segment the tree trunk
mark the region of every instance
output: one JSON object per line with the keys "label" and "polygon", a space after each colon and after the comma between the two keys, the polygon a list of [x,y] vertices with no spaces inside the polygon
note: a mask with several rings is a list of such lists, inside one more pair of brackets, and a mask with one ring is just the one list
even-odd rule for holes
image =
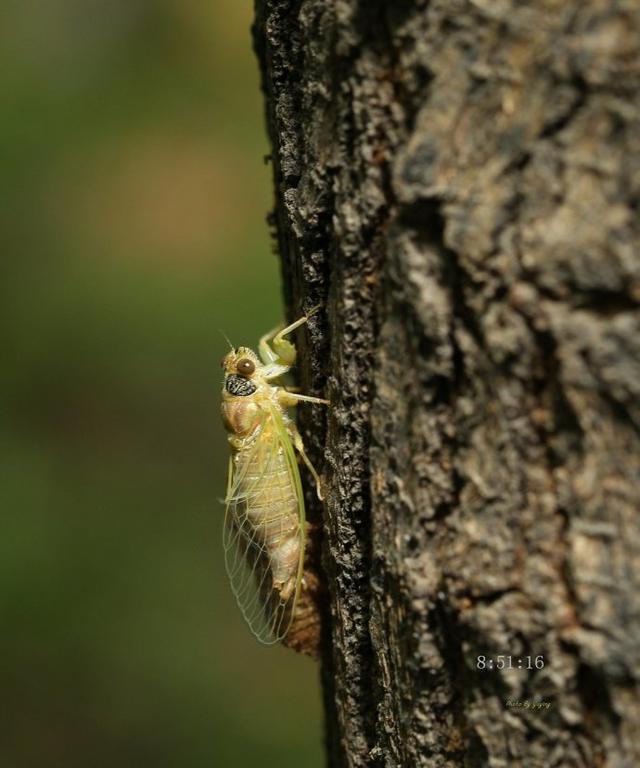
{"label": "tree trunk", "polygon": [[640,277],[638,195],[640,187],[640,3],[636,0],[448,0],[256,0],[255,40],[263,77],[275,179],[275,224],[290,317],[321,302],[325,311],[313,320],[300,359],[300,383],[311,393],[325,392],[332,404],[329,415],[311,408],[301,416],[308,446],[325,479],[322,563],[329,599],[323,666],[330,766],[563,766],[639,766],[640,548],[638,479],[640,475]]}

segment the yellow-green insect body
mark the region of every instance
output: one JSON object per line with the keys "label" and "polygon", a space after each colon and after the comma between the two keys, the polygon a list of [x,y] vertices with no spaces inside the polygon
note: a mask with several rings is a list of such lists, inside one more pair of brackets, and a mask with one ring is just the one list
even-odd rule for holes
{"label": "yellow-green insect body", "polygon": [[301,481],[296,456],[298,451],[314,476],[320,497],[319,477],[306,456],[301,437],[294,423],[286,414],[286,409],[300,402],[323,403],[327,401],[294,393],[284,387],[279,380],[295,363],[296,349],[285,337],[309,318],[304,317],[277,333],[266,334],[259,342],[259,356],[247,347],[234,348],[223,360],[224,379],[221,410],[231,449],[224,530],[225,565],[239,606],[251,630],[260,641],[267,644],[285,640],[295,622],[302,588],[307,530]]}

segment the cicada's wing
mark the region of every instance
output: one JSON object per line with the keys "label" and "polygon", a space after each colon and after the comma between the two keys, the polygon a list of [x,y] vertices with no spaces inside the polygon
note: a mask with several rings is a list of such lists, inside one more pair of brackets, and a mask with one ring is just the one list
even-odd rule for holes
{"label": "cicada's wing", "polygon": [[282,416],[274,405],[266,414],[250,445],[235,455],[230,462],[224,530],[225,565],[235,597],[249,627],[260,642],[270,644],[278,642],[286,636],[292,621],[300,588],[304,560],[305,524],[304,504],[299,471],[293,446]]}

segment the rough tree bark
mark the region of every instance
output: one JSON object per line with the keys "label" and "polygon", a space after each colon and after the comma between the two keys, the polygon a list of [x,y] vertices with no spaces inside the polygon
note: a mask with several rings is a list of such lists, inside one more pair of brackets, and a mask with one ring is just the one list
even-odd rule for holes
{"label": "rough tree bark", "polygon": [[[256,0],[255,43],[261,66],[275,177],[275,224],[290,317],[321,301],[327,311],[310,325],[310,343],[301,356],[301,379],[307,391],[326,392],[333,404],[329,415],[309,412],[302,418],[310,448],[327,481],[322,560],[329,596],[323,675],[326,696],[329,762],[333,766],[639,766],[640,547],[638,478],[640,474],[640,276],[638,204],[640,185],[640,3],[636,0],[370,0]],[[478,670],[478,656],[544,657],[543,669]],[[532,702],[545,702],[550,708],[534,712]]]}

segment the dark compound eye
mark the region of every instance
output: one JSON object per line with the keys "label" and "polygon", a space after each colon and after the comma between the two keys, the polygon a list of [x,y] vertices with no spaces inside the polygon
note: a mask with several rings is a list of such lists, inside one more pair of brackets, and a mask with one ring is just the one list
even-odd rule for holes
{"label": "dark compound eye", "polygon": [[255,370],[255,365],[253,361],[246,358],[242,358],[237,364],[236,369],[238,373],[243,376],[250,376]]}

